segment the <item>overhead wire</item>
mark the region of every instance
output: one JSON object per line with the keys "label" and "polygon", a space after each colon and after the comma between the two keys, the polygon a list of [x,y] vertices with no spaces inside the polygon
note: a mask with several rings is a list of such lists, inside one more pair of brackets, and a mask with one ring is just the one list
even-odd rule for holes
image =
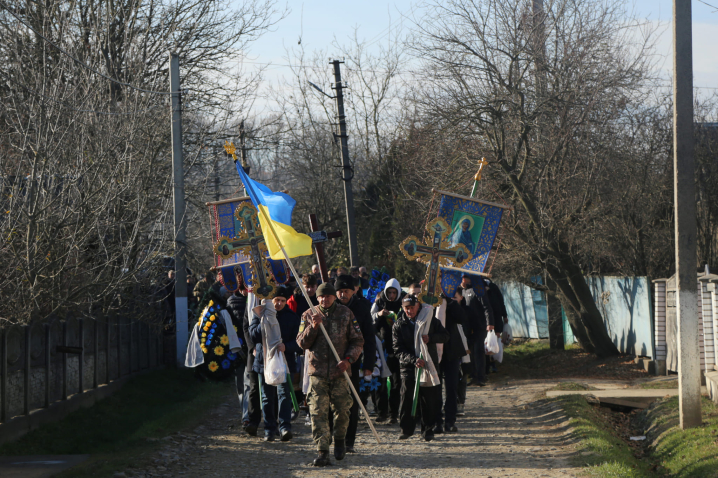
{"label": "overhead wire", "polygon": [[21,23],[50,45],[84,68],[89,70],[113,83],[124,86],[139,91],[152,94],[169,95],[173,94],[172,92],[164,91],[158,91],[141,88],[125,82],[122,82],[116,79],[106,75],[87,65],[83,62],[72,55],[40,33],[27,23],[19,16],[14,13],[2,0],[0,4],[14,17]]}

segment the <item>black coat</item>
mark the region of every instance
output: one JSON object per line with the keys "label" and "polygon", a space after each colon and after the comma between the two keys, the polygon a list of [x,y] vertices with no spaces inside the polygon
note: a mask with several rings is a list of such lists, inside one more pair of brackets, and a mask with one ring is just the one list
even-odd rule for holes
{"label": "black coat", "polygon": [[230,315],[234,326],[237,327],[237,334],[242,342],[242,347],[245,354],[250,350],[247,346],[246,338],[244,332],[244,323],[247,314],[246,310],[247,298],[241,295],[234,294],[228,298],[226,304],[226,308]]}
{"label": "black coat", "polygon": [[467,339],[472,343],[479,338],[486,334],[481,332],[486,330],[487,325],[494,325],[494,317],[492,309],[485,293],[482,297],[477,296],[472,288],[464,289],[463,296],[466,302],[466,307],[469,329],[468,331],[464,328],[467,333]]}
{"label": "black coat", "polygon": [[498,286],[492,282],[488,282],[486,285],[486,295],[493,311],[495,329],[497,333],[503,332],[504,325],[503,318],[508,316],[506,310],[503,296]]}
{"label": "black coat", "polygon": [[361,368],[365,370],[373,370],[376,362],[376,350],[375,331],[371,316],[371,305],[368,300],[355,294],[346,305],[352,312],[358,324],[364,339],[363,352],[363,360],[358,360],[352,365],[353,373],[358,372],[361,363]]}
{"label": "black coat", "polygon": [[457,326],[460,325],[464,326],[467,321],[466,314],[461,303],[449,298],[447,301],[447,307],[445,324],[445,328],[449,335],[449,339],[444,345],[442,357],[442,362],[460,358],[466,355],[466,351]]}
{"label": "black coat", "polygon": [[[400,371],[402,376],[409,377],[414,376],[415,372],[415,363],[420,358],[415,349],[414,340],[415,322],[408,318],[402,310],[398,316],[396,322],[393,327],[393,345],[395,353],[400,363]],[[449,334],[438,319],[432,317],[428,332],[429,340],[427,347],[432,360],[435,366],[439,364],[436,343],[446,343],[449,339]]]}

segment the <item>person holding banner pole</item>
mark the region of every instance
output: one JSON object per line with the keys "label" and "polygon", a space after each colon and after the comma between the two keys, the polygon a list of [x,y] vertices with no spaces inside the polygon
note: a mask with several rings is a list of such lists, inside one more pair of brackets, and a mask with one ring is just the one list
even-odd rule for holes
{"label": "person holding banner pole", "polygon": [[[329,446],[332,440],[329,424],[329,414],[333,409],[333,423],[334,455],[337,460],[342,460],[346,452],[346,435],[350,420],[350,412],[353,402],[350,388],[351,382],[342,379],[342,375],[351,370],[351,364],[356,362],[361,354],[364,343],[363,336],[351,310],[338,302],[334,288],[331,283],[322,283],[317,290],[319,304],[317,312],[306,311],[302,318],[302,329],[297,338],[298,345],[306,351],[305,356],[309,366],[310,385],[307,399],[310,410],[313,437],[318,449],[318,455],[314,461],[314,466],[325,466],[329,464],[328,456]],[[329,340],[318,331],[326,325],[329,329]],[[341,350],[343,359],[338,360],[332,355],[332,350]]]}
{"label": "person holding banner pole", "polygon": [[[423,307],[415,295],[406,295],[402,300],[402,308],[393,327],[393,346],[400,363],[402,382],[401,390],[400,419],[401,434],[398,439],[406,439],[413,435],[416,427],[416,421],[420,416],[422,437],[427,441],[434,439],[434,431],[437,421],[437,414],[441,407],[442,398],[441,384],[437,370],[439,363],[436,345],[446,343],[450,338],[449,334],[438,319],[433,318],[433,307]],[[418,413],[412,414],[414,399],[418,391]],[[422,374],[417,374],[417,368],[421,369]]]}

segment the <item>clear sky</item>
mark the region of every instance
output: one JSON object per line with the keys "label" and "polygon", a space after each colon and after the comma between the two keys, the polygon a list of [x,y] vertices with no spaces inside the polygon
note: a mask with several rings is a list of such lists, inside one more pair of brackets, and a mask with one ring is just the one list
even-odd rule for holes
{"label": "clear sky", "polygon": [[[287,4],[291,11],[276,27],[253,44],[249,53],[253,60],[263,63],[272,63],[277,66],[267,72],[266,79],[272,81],[286,71],[277,65],[284,64],[285,47],[296,46],[300,38],[307,51],[329,48],[329,54],[333,53],[330,45],[335,37],[342,43],[354,32],[355,27],[359,28],[359,37],[376,42],[370,48],[376,48],[381,41],[387,41],[387,32],[399,26],[403,16],[409,16],[418,2],[410,0],[395,0],[391,1],[373,0],[345,1],[313,0],[292,0]],[[704,3],[718,5],[718,0],[693,0],[694,76],[694,85],[702,87],[718,87],[718,11]],[[672,67],[671,30],[672,0],[626,0],[628,5],[633,4],[638,16],[660,24],[662,33],[658,45],[658,52],[665,57],[662,67],[665,76],[670,78]]]}

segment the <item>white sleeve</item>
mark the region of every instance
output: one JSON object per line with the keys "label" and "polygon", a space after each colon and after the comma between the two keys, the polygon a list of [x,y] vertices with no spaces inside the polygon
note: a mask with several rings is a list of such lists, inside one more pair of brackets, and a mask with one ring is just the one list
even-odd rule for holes
{"label": "white sleeve", "polygon": [[195,324],[193,330],[191,337],[188,344],[185,361],[185,366],[191,368],[196,367],[204,363],[204,357],[198,335],[199,325]]}

